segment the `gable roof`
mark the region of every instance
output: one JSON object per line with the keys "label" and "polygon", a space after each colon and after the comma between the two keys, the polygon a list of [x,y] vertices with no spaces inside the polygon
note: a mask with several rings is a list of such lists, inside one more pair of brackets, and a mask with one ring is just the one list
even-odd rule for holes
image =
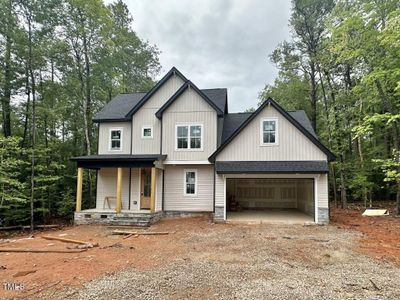
{"label": "gable roof", "polygon": [[157,118],[161,119],[163,114],[168,108],[171,105],[189,88],[191,88],[195,90],[199,95],[202,98],[217,112],[218,116],[222,116],[224,112],[204,93],[200,90],[189,80],[187,80],[171,97],[155,114]]}
{"label": "gable roof", "polygon": [[124,121],[129,119],[125,117],[127,111],[129,111],[135,106],[139,103],[139,101],[147,94],[143,92],[139,92],[137,93],[129,93],[119,94],[116,96],[99,111],[93,119],[93,122],[101,122]]}
{"label": "gable roof", "polygon": [[173,66],[170,71],[159,81],[157,83],[139,102],[139,103],[132,108],[126,115],[127,118],[129,118],[142,107],[147,100],[158,91],[161,86],[171,77],[175,75],[179,76],[183,81],[187,81],[186,77],[177,69]]}
{"label": "gable roof", "polygon": [[[239,113],[232,113],[226,114],[224,118],[223,129],[222,135],[221,142],[222,143],[230,137],[240,126],[245,120],[253,114],[250,112],[241,112]],[[289,114],[312,135],[317,138],[317,137],[309,119],[308,118],[304,110],[297,110],[295,111],[288,111]]]}
{"label": "gable roof", "polygon": [[[286,111],[276,102],[271,98],[269,98],[261,104],[259,108],[248,117],[244,122],[240,124],[234,132],[227,138],[221,144],[218,148],[209,158],[209,162],[214,162],[216,157],[236,136],[257,116],[267,105],[271,105],[273,107],[279,112],[291,123],[298,129],[313,143],[323,152],[326,154],[329,160],[335,160],[335,155],[325,146],[316,138],[314,130],[313,134],[309,131],[294,118],[291,114]],[[298,118],[300,115],[298,113]]]}

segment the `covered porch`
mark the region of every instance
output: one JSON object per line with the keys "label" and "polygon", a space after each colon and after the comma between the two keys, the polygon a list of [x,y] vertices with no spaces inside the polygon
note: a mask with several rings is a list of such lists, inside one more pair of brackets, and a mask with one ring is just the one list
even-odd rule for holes
{"label": "covered porch", "polygon": [[[92,223],[99,224],[132,225],[148,225],[158,220],[161,215],[162,207],[163,161],[167,156],[164,155],[97,155],[78,157],[70,159],[77,162],[77,181],[76,208],[74,216],[74,220],[75,224],[88,224]],[[97,171],[96,185],[96,207],[91,207],[87,209],[82,209],[82,193],[83,175],[85,169],[93,169]]]}

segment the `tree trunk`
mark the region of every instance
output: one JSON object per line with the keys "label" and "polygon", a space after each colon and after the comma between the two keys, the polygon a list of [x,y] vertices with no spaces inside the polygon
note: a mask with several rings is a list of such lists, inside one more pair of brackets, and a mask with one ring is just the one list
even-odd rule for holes
{"label": "tree trunk", "polygon": [[33,68],[33,64],[32,59],[33,61],[32,36],[32,16],[28,13],[27,17],[28,29],[28,66],[31,84],[32,98],[32,127],[31,131],[32,137],[32,143],[31,166],[31,184],[30,207],[30,217],[31,233],[34,229],[34,201],[35,179],[35,153],[36,131],[36,90],[34,73]]}
{"label": "tree trunk", "polygon": [[[2,105],[3,127],[3,132],[5,137],[11,136],[11,106],[10,104],[11,96],[11,45],[12,43],[10,33],[11,29],[11,25],[8,16],[6,24],[5,51],[4,58],[4,95],[2,98]],[[12,0],[8,1],[7,14],[12,14]]]}
{"label": "tree trunk", "polygon": [[311,61],[310,64],[310,73],[309,71],[310,79],[310,90],[311,112],[311,122],[314,129],[317,134],[317,89],[316,74],[316,70],[315,63]]}
{"label": "tree trunk", "polygon": [[[344,159],[343,148],[341,139],[341,135],[336,132],[336,140],[340,155],[339,154],[340,162],[339,168],[340,176],[340,185],[341,207],[343,208],[347,208],[347,198],[346,183],[344,163]],[[333,114],[336,131],[340,131],[340,127],[338,119],[338,113],[336,105],[336,97],[335,92],[333,88],[333,85],[330,78],[329,73],[325,71],[325,75],[327,79],[328,86],[330,90],[330,95],[331,97],[333,110],[334,114]]]}

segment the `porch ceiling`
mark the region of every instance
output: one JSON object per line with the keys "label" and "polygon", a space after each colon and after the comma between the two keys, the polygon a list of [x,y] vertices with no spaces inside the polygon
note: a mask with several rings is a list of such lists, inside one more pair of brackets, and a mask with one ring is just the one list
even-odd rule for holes
{"label": "porch ceiling", "polygon": [[216,161],[215,166],[216,172],[220,174],[243,174],[247,173],[258,174],[284,174],[303,173],[307,174],[328,173],[329,171],[328,165],[327,161],[226,161],[220,162]]}
{"label": "porch ceiling", "polygon": [[119,154],[111,155],[95,155],[74,157],[69,160],[77,162],[77,166],[82,168],[95,169],[111,167],[126,167],[130,168],[141,167],[154,167],[154,162],[158,161],[162,161],[166,159],[167,155],[152,154],[148,155],[139,155]]}

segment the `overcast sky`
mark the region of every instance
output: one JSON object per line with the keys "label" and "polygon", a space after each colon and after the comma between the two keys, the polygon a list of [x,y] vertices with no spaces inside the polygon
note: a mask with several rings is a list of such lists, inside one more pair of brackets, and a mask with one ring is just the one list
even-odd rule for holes
{"label": "overcast sky", "polygon": [[288,20],[290,13],[290,0],[153,0],[149,1],[137,0],[124,0],[132,14],[134,19],[134,29],[142,39],[146,39],[152,44],[156,44],[161,52],[160,59],[162,67],[159,77],[161,77],[173,66],[177,67],[183,74],[200,88],[207,88],[224,87],[228,88],[229,112],[235,112],[242,111],[250,107],[256,107],[258,94],[266,83],[272,83],[277,73],[276,69],[269,61],[268,57],[278,43],[289,37]]}

